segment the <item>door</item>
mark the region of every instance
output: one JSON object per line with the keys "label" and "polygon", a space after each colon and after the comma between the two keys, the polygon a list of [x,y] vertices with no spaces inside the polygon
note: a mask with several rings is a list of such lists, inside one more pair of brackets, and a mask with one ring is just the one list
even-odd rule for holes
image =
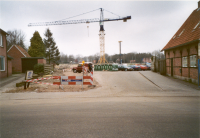
{"label": "door", "polygon": [[28,70],[33,70],[34,69],[34,65],[38,64],[37,63],[37,59],[24,59],[26,58],[22,59],[24,58],[20,59],[22,60],[22,73],[24,73]]}
{"label": "door", "polygon": [[200,88],[200,59],[198,59],[198,85]]}
{"label": "door", "polygon": [[173,58],[171,58],[171,76],[173,76]]}

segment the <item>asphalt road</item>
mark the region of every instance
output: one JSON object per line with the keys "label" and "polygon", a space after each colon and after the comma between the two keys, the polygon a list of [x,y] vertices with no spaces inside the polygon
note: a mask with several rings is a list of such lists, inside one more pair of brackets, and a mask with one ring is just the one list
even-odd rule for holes
{"label": "asphalt road", "polygon": [[84,92],[63,93],[37,93],[33,92],[29,93],[5,93],[1,94],[1,138],[32,138],[36,137],[40,138],[53,137],[64,138],[68,137],[73,138],[86,138],[111,137],[152,138],[199,138],[200,134],[199,106],[200,100],[200,90],[196,88],[176,80],[168,78],[152,72],[123,72],[95,72],[94,77],[102,87]]}

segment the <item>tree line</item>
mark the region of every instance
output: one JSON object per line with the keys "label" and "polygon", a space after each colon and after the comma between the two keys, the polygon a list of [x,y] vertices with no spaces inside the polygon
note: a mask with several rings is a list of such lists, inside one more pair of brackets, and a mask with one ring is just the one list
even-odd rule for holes
{"label": "tree line", "polygon": [[[159,59],[164,59],[165,57],[163,53],[158,50],[156,50],[151,53],[140,53],[134,52],[122,54],[121,57],[123,63],[139,63],[150,62],[152,56],[156,56]],[[83,61],[88,62],[98,63],[98,62],[100,58],[100,54],[98,53],[97,53],[93,55],[88,56],[76,55],[69,55],[62,53],[61,52],[59,63],[65,64],[66,63],[79,63]],[[119,54],[110,55],[106,54],[105,53],[105,57],[109,64],[110,63],[119,63],[120,59],[119,61],[120,57]]]}
{"label": "tree line", "polygon": [[[30,39],[31,45],[27,48],[25,44],[24,45],[25,38],[25,34],[20,30],[7,31],[8,34],[7,39],[7,49],[9,49],[12,45],[16,44],[21,46],[22,47],[28,52],[31,57],[46,57],[47,62],[48,64],[52,63],[56,64],[63,63],[78,63],[84,61],[88,62],[99,63],[98,62],[100,58],[100,54],[98,53],[89,56],[75,55],[71,55],[73,54],[68,55],[63,53],[60,54],[58,47],[56,44],[55,40],[53,37],[53,33],[49,30],[51,29],[47,28],[44,34],[46,38],[42,39],[38,31],[35,31],[32,38]],[[122,62],[125,63],[138,63],[149,62],[149,60],[152,56],[156,56],[159,59],[164,59],[165,57],[163,53],[159,50],[155,50],[151,53],[139,53],[135,52],[125,53],[121,55]],[[105,55],[106,60],[110,63],[119,63],[120,59],[120,58],[119,54],[110,55],[106,54]]]}
{"label": "tree line", "polygon": [[46,38],[42,39],[38,31],[35,31],[32,38],[30,40],[30,46],[27,48],[24,43],[25,39],[25,34],[20,30],[7,31],[8,34],[7,39],[7,49],[8,49],[13,45],[19,45],[26,50],[31,57],[45,57],[47,61],[48,64],[59,64],[60,57],[60,53],[57,45],[56,44],[55,40],[53,37],[53,33],[49,30],[51,29],[47,28],[44,34]]}

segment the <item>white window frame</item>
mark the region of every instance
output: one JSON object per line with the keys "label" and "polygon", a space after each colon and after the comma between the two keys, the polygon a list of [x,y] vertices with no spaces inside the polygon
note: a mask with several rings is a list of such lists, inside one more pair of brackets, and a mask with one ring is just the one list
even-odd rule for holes
{"label": "white window frame", "polygon": [[[196,60],[197,59],[197,55],[192,55],[190,56],[190,67],[197,67],[197,60]],[[195,62],[195,65],[191,65],[192,62]],[[195,61],[192,61],[192,59],[191,58],[194,58],[195,57]],[[191,62],[192,61],[192,62]]]}
{"label": "white window frame", "polygon": [[0,70],[1,71],[5,71],[5,57],[4,56],[0,56],[0,61],[2,57],[3,59],[4,64],[3,67],[4,67],[3,70],[1,70],[1,67]]}
{"label": "white window frame", "polygon": [[[182,67],[188,67],[188,57],[186,56],[184,57],[182,57]],[[185,64],[186,62],[186,66]],[[184,61],[185,60],[187,61]]]}
{"label": "white window frame", "polygon": [[0,47],[3,47],[3,37],[1,33],[0,34]]}
{"label": "white window frame", "polygon": [[184,28],[181,33],[180,33],[178,37],[180,37],[185,30]]}
{"label": "white window frame", "polygon": [[200,41],[198,44],[198,56],[200,56]]}
{"label": "white window frame", "polygon": [[197,24],[193,29],[194,31],[196,29],[200,22],[198,23]]}

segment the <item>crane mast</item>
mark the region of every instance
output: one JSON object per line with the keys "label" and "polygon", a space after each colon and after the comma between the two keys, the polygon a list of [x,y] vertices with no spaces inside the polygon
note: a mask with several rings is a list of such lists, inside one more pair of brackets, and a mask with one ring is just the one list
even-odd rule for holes
{"label": "crane mast", "polygon": [[129,19],[131,19],[131,16],[124,17],[120,17],[115,19],[108,19],[110,18],[104,19],[104,16],[103,11],[104,11],[101,7],[100,9],[100,19],[96,18],[92,19],[88,19],[74,20],[62,21],[64,20],[59,21],[47,22],[31,23],[28,24],[29,27],[34,26],[42,26],[59,25],[73,24],[86,23],[90,23],[99,22],[100,28],[99,34],[100,50],[100,58],[98,62],[98,64],[103,64],[108,63],[106,59],[105,58],[105,37],[104,22],[113,21],[123,20],[125,22]]}
{"label": "crane mast", "polygon": [[100,23],[99,21],[100,28],[99,35],[100,49],[100,58],[98,62],[100,64],[108,63],[106,59],[105,58],[105,35],[104,30],[105,32],[104,27],[104,21],[103,23],[104,18],[103,14],[103,10],[101,7],[100,16]]}

